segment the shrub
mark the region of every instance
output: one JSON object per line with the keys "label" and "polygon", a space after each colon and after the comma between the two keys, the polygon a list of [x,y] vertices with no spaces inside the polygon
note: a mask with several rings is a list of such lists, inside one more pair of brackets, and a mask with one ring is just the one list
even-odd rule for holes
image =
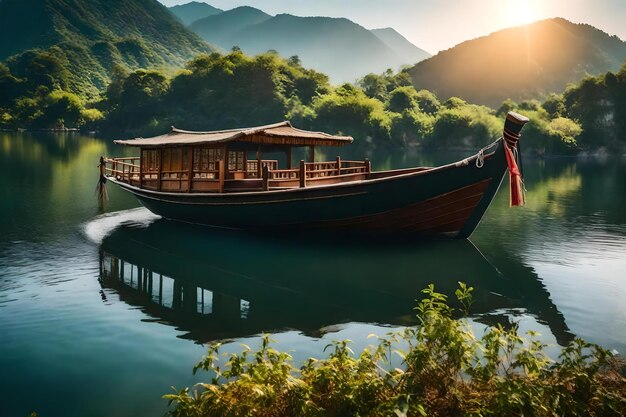
{"label": "shrub", "polygon": [[[419,324],[400,333],[393,333],[380,338],[377,346],[370,346],[356,356],[350,348],[348,340],[333,343],[325,347],[331,351],[325,359],[310,359],[299,369],[294,367],[291,355],[272,348],[270,336],[263,335],[260,350],[254,351],[246,346],[241,354],[220,355],[220,344],[214,344],[194,369],[208,371],[213,375],[211,382],[198,384],[192,391],[188,388],[163,396],[177,405],[169,414],[173,416],[457,416],[520,416],[524,415],[541,416],[567,415],[572,416],[622,416],[626,411],[626,380],[619,372],[619,361],[606,350],[577,339],[564,349],[555,363],[544,354],[545,345],[536,339],[537,333],[529,332],[530,340],[523,340],[516,326],[506,329],[501,326],[487,328],[481,338],[477,338],[467,318],[454,318],[459,312],[449,306],[445,295],[437,293],[432,284],[423,291],[425,295],[416,308]],[[460,312],[466,315],[470,308],[472,288],[460,283],[456,296],[462,307]],[[402,366],[394,369],[390,364],[392,354],[402,358]],[[408,347],[404,350],[396,348],[399,341]]]}

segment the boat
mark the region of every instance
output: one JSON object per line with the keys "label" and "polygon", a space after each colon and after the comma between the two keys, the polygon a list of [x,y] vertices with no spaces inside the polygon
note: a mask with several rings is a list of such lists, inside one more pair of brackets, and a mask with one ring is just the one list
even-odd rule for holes
{"label": "boat", "polygon": [[[100,157],[100,191],[108,180],[136,196],[143,205],[154,213],[168,219],[217,227],[267,232],[293,232],[305,230],[337,231],[373,235],[466,238],[475,230],[496,193],[508,168],[511,181],[511,205],[523,205],[523,190],[519,145],[520,131],[529,118],[510,111],[506,117],[503,136],[470,157],[443,166],[373,171],[369,160],[358,161],[337,159],[325,162],[315,161],[315,148],[319,146],[344,146],[352,143],[353,138],[297,129],[288,122],[250,128],[203,132],[182,130],[172,127],[171,131],[161,136],[113,141],[119,145],[139,148],[140,156],[119,158]],[[293,148],[308,151],[308,161],[302,160],[293,167]],[[278,159],[263,159],[264,154],[283,155],[281,167]]]}

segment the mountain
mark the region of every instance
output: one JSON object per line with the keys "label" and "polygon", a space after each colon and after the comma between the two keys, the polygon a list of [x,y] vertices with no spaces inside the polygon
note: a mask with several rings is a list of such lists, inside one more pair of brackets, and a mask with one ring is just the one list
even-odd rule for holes
{"label": "mountain", "polygon": [[260,10],[249,6],[243,6],[215,15],[209,16],[198,20],[189,26],[191,30],[210,43],[221,47],[226,50],[230,50],[235,44],[231,40],[233,35],[247,27],[256,24],[266,21],[272,17]]}
{"label": "mountain", "polygon": [[171,7],[169,9],[181,22],[187,26],[197,20],[223,12],[223,10],[202,2],[193,1],[188,3]]}
{"label": "mountain", "polygon": [[22,76],[29,63],[42,58],[47,62],[62,66],[69,76],[69,89],[87,97],[94,97],[108,82],[111,73],[117,66],[128,69],[158,67],[180,67],[189,59],[201,52],[209,52],[214,49],[189,30],[170,13],[167,8],[156,0],[88,0],[2,0],[0,4],[0,60],[4,60],[16,75]]}
{"label": "mountain", "polygon": [[432,56],[431,54],[424,50],[419,48],[406,39],[406,38],[392,28],[383,28],[379,29],[373,29],[372,32],[398,55],[406,60],[407,64],[414,64]]}
{"label": "mountain", "polygon": [[561,18],[554,18],[536,22],[532,24],[502,30],[480,38],[464,42],[417,64],[408,70],[415,88],[433,90],[442,98],[457,96],[471,102],[497,107],[503,100],[510,98],[516,101],[533,98],[544,98],[549,92],[561,92],[569,82],[577,82],[586,75],[618,70],[626,57],[626,43],[590,25],[573,23]]}
{"label": "mountain", "polygon": [[403,65],[412,64],[418,61],[424,52],[415,47],[395,31],[383,30],[382,39],[375,33],[345,18],[313,17],[299,17],[287,14],[272,16],[252,7],[241,7],[196,21],[189,28],[209,42],[229,51],[234,45],[252,55],[274,50],[286,57],[298,55],[303,65],[327,73],[334,83],[352,81],[371,72],[380,73],[389,68],[396,69]]}

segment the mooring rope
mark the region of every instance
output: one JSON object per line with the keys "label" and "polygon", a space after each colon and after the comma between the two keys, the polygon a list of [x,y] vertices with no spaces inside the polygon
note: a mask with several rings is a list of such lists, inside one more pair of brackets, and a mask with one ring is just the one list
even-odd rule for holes
{"label": "mooring rope", "polygon": [[480,150],[479,151],[477,155],[476,164],[477,169],[478,168],[482,168],[484,165],[484,148]]}
{"label": "mooring rope", "polygon": [[100,157],[100,162],[98,166],[99,170],[99,179],[96,188],[96,193],[100,207],[102,208],[107,205],[108,199],[108,195],[107,191],[106,186],[107,179],[105,174],[106,164],[104,157]]}

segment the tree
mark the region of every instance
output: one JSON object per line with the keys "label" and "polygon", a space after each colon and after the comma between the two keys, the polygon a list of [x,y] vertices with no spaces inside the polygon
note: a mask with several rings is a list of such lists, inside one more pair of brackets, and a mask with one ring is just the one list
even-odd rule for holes
{"label": "tree", "polygon": [[289,65],[299,67],[302,65],[301,60],[298,55],[294,55],[290,57],[289,57],[287,61]]}
{"label": "tree", "polygon": [[0,62],[0,108],[10,106],[15,99],[22,94],[23,82],[12,74],[9,68],[4,64]]}
{"label": "tree", "polygon": [[401,113],[404,111],[411,111],[419,109],[418,104],[418,95],[413,87],[398,87],[389,94],[388,106],[387,106],[389,110],[397,113]]}
{"label": "tree", "polygon": [[361,79],[358,83],[368,97],[383,100],[385,99],[387,92],[387,82],[384,76],[371,73]]}
{"label": "tree", "polygon": [[417,102],[420,110],[429,115],[433,115],[439,111],[441,105],[436,95],[428,90],[423,89],[417,92]]}
{"label": "tree", "polygon": [[545,101],[542,106],[548,113],[552,118],[560,117],[565,114],[566,110],[564,101],[563,96],[558,94],[552,93]]}
{"label": "tree", "polygon": [[461,108],[467,105],[466,101],[460,98],[456,97],[451,97],[444,102],[444,107],[448,109],[456,109]]}
{"label": "tree", "polygon": [[412,144],[422,144],[424,139],[432,134],[434,118],[424,113],[411,111],[405,111],[392,120],[391,131],[391,136],[394,144],[400,146],[406,146]]}
{"label": "tree", "polygon": [[[147,123],[158,123],[162,114],[161,103],[169,87],[169,81],[167,77],[159,71],[151,70],[138,70],[131,73],[125,78],[121,84],[121,90],[118,97],[107,97],[111,110],[109,114],[109,123],[119,129],[131,129],[143,126]],[[111,91],[117,92],[117,88]]]}
{"label": "tree", "polygon": [[75,94],[60,90],[54,90],[44,99],[44,112],[42,116],[38,121],[39,126],[47,128],[54,127],[69,127],[74,128],[79,126],[81,121],[81,113],[83,106],[82,100]]}
{"label": "tree", "polygon": [[[69,86],[70,73],[58,56],[62,56],[62,52],[59,47],[54,47],[47,51],[33,50],[27,51],[8,60],[9,67],[13,73],[19,77],[27,80],[27,91],[33,91],[40,86],[46,87],[51,91],[57,89],[67,89]],[[56,51],[59,53],[52,54]]]}
{"label": "tree", "polygon": [[315,128],[329,132],[349,134],[357,138],[361,141],[366,140],[376,141],[380,144],[389,144],[391,124],[389,116],[385,113],[383,104],[377,100],[366,96],[364,92],[350,84],[345,84],[336,89],[333,93],[320,98],[314,102],[314,109],[317,116],[313,122]]}
{"label": "tree", "polygon": [[505,100],[504,100],[501,105],[498,109],[496,113],[497,116],[504,117],[508,112],[513,111],[517,111],[519,106],[516,102],[509,98]]}

